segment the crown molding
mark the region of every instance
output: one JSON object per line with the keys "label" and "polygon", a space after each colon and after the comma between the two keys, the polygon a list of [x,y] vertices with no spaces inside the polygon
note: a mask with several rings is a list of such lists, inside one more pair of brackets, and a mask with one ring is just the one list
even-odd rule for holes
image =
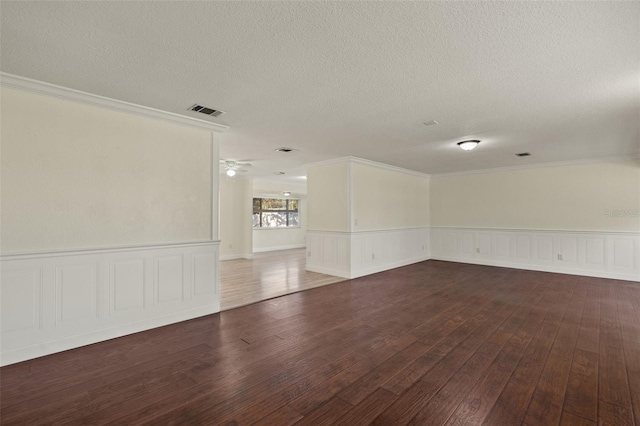
{"label": "crown molding", "polygon": [[640,160],[640,152],[626,155],[605,157],[598,157],[574,160],[533,164],[485,169],[481,169],[465,171],[431,174],[430,177],[441,177],[484,174],[489,173],[514,171],[541,168],[578,165],[612,162],[636,160]]}
{"label": "crown molding", "polygon": [[214,123],[131,103],[101,96],[65,87],[6,73],[0,71],[0,86],[32,92],[55,98],[72,101],[89,105],[142,116],[171,122],[182,125],[217,132],[223,132],[228,129],[228,126]]}
{"label": "crown molding", "polygon": [[323,166],[333,164],[344,163],[359,164],[395,172],[407,174],[420,177],[429,178],[431,175],[399,167],[377,162],[374,161],[352,156],[347,156],[314,163],[307,164],[304,166],[308,168],[310,167]]}

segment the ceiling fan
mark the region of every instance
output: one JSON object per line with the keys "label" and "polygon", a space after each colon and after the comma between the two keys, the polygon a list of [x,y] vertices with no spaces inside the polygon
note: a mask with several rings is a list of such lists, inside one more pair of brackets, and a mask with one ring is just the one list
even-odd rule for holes
{"label": "ceiling fan", "polygon": [[220,162],[229,177],[235,176],[236,172],[246,172],[249,171],[241,167],[250,167],[252,163],[238,161],[228,160],[221,160]]}

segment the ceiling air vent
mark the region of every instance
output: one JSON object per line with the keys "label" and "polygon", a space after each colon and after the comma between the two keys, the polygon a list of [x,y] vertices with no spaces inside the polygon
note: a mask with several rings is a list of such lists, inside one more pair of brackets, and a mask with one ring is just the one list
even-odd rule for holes
{"label": "ceiling air vent", "polygon": [[522,152],[524,153],[520,153],[514,154],[519,157],[525,157],[530,156],[532,155],[528,152]]}
{"label": "ceiling air vent", "polygon": [[217,117],[225,113],[224,112],[224,111],[217,110],[196,104],[189,108],[189,110],[202,113],[210,116]]}

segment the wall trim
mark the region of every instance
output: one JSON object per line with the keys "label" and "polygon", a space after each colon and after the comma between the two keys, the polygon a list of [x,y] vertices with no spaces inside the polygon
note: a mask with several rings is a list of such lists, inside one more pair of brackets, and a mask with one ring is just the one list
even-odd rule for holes
{"label": "wall trim", "polygon": [[519,228],[470,227],[440,226],[433,226],[429,229],[436,230],[457,230],[478,231],[485,232],[489,231],[522,232],[551,233],[574,234],[602,234],[640,236],[640,232],[630,231],[616,231],[594,230],[574,230],[552,229]]}
{"label": "wall trim", "polygon": [[341,277],[347,279],[353,279],[369,275],[378,273],[424,261],[430,260],[430,256],[424,256],[388,263],[388,264],[376,266],[361,270],[350,272],[346,272],[338,268],[333,268],[322,266],[308,266],[305,270]]}
{"label": "wall trim", "polygon": [[390,229],[383,230],[355,232],[341,232],[307,231],[307,255],[306,270],[323,273],[349,279],[355,278],[423,261],[430,258],[429,227]]}
{"label": "wall trim", "polygon": [[463,171],[432,174],[430,176],[435,178],[442,177],[472,175],[501,172],[524,170],[551,167],[580,165],[598,163],[613,162],[635,160],[640,160],[640,152],[620,156],[596,157],[583,159],[554,162],[539,163],[513,166],[483,169],[479,169]]}
{"label": "wall trim", "polygon": [[431,248],[431,259],[503,267],[634,281],[640,282],[640,232],[612,232],[482,228],[432,227],[430,244]]}
{"label": "wall trim", "polygon": [[323,273],[350,279],[430,259],[502,267],[633,281],[640,282],[640,232],[614,231],[581,231],[493,228],[443,227],[426,227],[402,229],[352,232],[308,230],[307,235],[307,270]]}
{"label": "wall trim", "polygon": [[205,246],[213,244],[219,246],[221,240],[204,240],[200,241],[175,243],[161,243],[145,245],[130,245],[110,247],[63,250],[40,251],[16,253],[0,254],[0,261],[6,261],[41,258],[48,257],[90,255],[123,252],[142,250],[150,250],[172,248],[183,248]]}
{"label": "wall trim", "polygon": [[440,173],[434,173],[430,174],[406,169],[400,167],[352,156],[343,157],[307,164],[306,167],[322,166],[332,164],[348,162],[351,164],[360,164],[421,177],[432,178],[453,176],[470,175],[489,173],[514,171],[541,168],[599,163],[635,160],[640,160],[640,152],[618,156],[596,157],[574,160],[530,164],[492,168]]}
{"label": "wall trim", "polygon": [[228,255],[220,256],[219,260],[222,261],[230,260],[245,259],[249,260],[253,259],[253,255],[251,254],[235,254],[233,255]]}
{"label": "wall trim", "polygon": [[308,229],[307,232],[319,233],[340,234],[347,236],[353,234],[368,234],[387,233],[399,231],[412,230],[417,230],[429,228],[428,226],[415,226],[413,227],[398,228],[394,228],[375,230],[365,230],[343,231],[324,230]]}
{"label": "wall trim", "polygon": [[0,362],[0,366],[4,366],[56,353],[81,347],[124,336],[204,316],[220,312],[219,305],[214,305],[200,307],[163,316],[121,325],[84,334],[71,336],[56,340],[41,343],[8,351],[2,353],[2,358]]}
{"label": "wall trim", "polygon": [[215,132],[223,132],[227,130],[228,126],[210,122],[184,115],[177,114],[93,94],[24,77],[3,72],[0,72],[0,86],[12,88],[32,92],[51,97],[72,101],[89,105],[161,120]]}
{"label": "wall trim", "polygon": [[601,272],[578,269],[533,265],[500,261],[478,260],[460,260],[455,257],[443,256],[439,255],[431,258],[430,260],[444,261],[479,265],[497,267],[501,267],[524,270],[573,275],[631,281],[640,281],[640,278],[627,274],[611,272]]}
{"label": "wall trim", "polygon": [[285,250],[294,249],[305,248],[307,244],[296,244],[294,245],[278,246],[259,248],[255,248],[253,249],[253,253],[267,252]]}
{"label": "wall trim", "polygon": [[217,312],[220,308],[219,273],[219,242],[202,243],[77,251],[61,253],[3,257],[0,284],[0,296],[3,302],[0,325],[0,365],[5,365],[70,349]]}

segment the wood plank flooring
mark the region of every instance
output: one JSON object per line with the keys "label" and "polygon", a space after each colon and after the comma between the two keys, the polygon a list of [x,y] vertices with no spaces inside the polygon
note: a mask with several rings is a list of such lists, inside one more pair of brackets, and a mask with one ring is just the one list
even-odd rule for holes
{"label": "wood plank flooring", "polygon": [[344,278],[306,271],[306,248],[298,249],[274,251],[254,254],[251,260],[244,259],[226,260],[220,262],[221,309],[225,310],[292,293],[342,281]]}
{"label": "wood plank flooring", "polygon": [[155,424],[366,425],[412,424],[417,425],[640,425],[640,283],[435,261],[428,261],[382,273],[308,290],[177,324],[6,367],[0,369],[0,411],[2,425],[72,424]]}

